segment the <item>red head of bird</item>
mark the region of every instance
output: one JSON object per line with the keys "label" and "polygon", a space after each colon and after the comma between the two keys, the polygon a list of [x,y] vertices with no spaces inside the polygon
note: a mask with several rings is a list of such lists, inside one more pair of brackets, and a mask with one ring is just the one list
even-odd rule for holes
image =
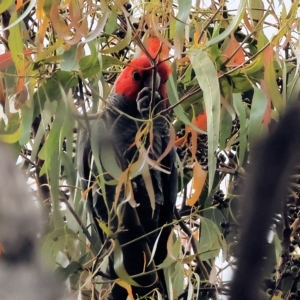
{"label": "red head of bird", "polygon": [[[145,53],[142,53],[141,56],[131,61],[129,65],[125,68],[118,78],[115,85],[115,92],[118,94],[122,94],[129,101],[135,101],[139,92],[146,86],[152,87],[153,73],[153,64]],[[163,60],[168,56],[168,49],[164,44],[163,46],[158,38],[149,38],[146,43],[146,48],[149,55],[155,60],[157,73],[155,75],[155,82],[154,86],[164,100],[167,96],[166,91],[166,83],[171,72],[171,68],[168,62]]]}

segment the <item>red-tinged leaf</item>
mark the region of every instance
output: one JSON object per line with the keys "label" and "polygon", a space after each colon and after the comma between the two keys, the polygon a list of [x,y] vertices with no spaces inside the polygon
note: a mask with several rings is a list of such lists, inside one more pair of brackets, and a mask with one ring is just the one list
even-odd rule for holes
{"label": "red-tinged leaf", "polygon": [[56,1],[52,6],[50,12],[50,19],[52,23],[52,26],[59,36],[66,40],[69,40],[73,38],[70,31],[71,26],[66,24],[62,19],[61,21],[61,15],[60,17],[59,11],[60,1]]}
{"label": "red-tinged leaf", "polygon": [[250,32],[253,32],[254,31],[252,26],[249,21],[249,18],[247,12],[244,12],[243,19],[245,25]]}
{"label": "red-tinged leaf", "polygon": [[81,197],[82,199],[86,199],[86,198],[89,193],[93,188],[96,183],[94,183],[94,184],[82,192],[82,196]]}
{"label": "red-tinged leaf", "polygon": [[[91,6],[89,10],[90,11],[85,12],[83,16],[79,4],[77,0],[71,0],[69,7],[70,23],[76,33],[75,35],[77,38],[80,37],[85,37],[88,33],[88,24],[86,15],[87,16],[88,16],[91,10]],[[73,45],[74,44],[72,40],[71,40]],[[70,43],[70,41],[67,42]]]}
{"label": "red-tinged leaf", "polygon": [[285,104],[281,93],[279,92],[277,82],[277,77],[273,61],[274,61],[273,54],[273,46],[269,45],[264,51],[263,56],[264,54],[264,64],[265,70],[264,75],[264,79],[268,93],[273,104],[276,109],[279,113],[283,111],[285,107],[286,103]]}
{"label": "red-tinged leaf", "polygon": [[260,83],[262,91],[263,91],[266,96],[267,102],[266,108],[265,111],[263,118],[263,125],[264,123],[267,127],[270,124],[271,120],[271,98],[269,93],[268,92],[267,87],[264,79]]}
{"label": "red-tinged leaf", "polygon": [[268,67],[269,65],[273,60],[273,46],[269,45],[264,49],[263,54],[264,59],[265,67]]}
{"label": "red-tinged leaf", "polygon": [[[6,69],[6,68],[10,66],[14,63],[13,61],[11,52],[7,52],[0,55],[0,71],[2,71]],[[29,55],[33,54],[37,52],[35,50],[27,49],[25,50],[24,50],[22,54],[27,57],[27,56],[31,56]]]}
{"label": "red-tinged leaf", "polygon": [[174,141],[174,145],[177,147],[182,146],[186,141],[187,133],[186,135],[180,138],[178,138]]}
{"label": "red-tinged leaf", "polygon": [[73,25],[74,27],[74,25],[79,23],[82,17],[82,16],[79,5],[78,1],[71,0],[69,6],[69,12],[70,20]]}
{"label": "red-tinged leaf", "polygon": [[187,199],[186,204],[190,206],[193,206],[198,200],[200,196],[204,186],[206,180],[207,174],[207,172],[203,170],[201,166],[198,162],[199,161],[195,161],[193,171],[192,187],[192,191],[190,197]]}
{"label": "red-tinged leaf", "polygon": [[234,34],[231,34],[229,43],[224,52],[223,55],[224,60],[230,59],[226,65],[229,67],[233,67],[238,66],[244,63],[245,61],[245,55],[243,49],[236,39],[235,40]]}

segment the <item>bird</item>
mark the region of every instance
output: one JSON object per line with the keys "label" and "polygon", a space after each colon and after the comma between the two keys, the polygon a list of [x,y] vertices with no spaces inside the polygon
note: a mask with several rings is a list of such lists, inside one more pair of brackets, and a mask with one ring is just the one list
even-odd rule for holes
{"label": "bird", "polygon": [[[156,289],[167,299],[167,289],[162,269],[157,268],[167,256],[167,242],[172,233],[172,226],[177,190],[178,177],[175,148],[172,144],[170,133],[171,124],[165,111],[168,105],[167,96],[167,81],[172,71],[170,64],[166,59],[169,49],[156,37],[147,37],[145,44],[145,49],[125,67],[115,82],[98,119],[90,122],[89,127],[90,131],[82,129],[80,134],[77,161],[78,170],[83,191],[88,191],[87,205],[95,221],[95,225],[103,241],[109,238],[113,249],[109,259],[109,275],[112,280],[120,279],[125,274],[132,278],[129,282],[131,286],[134,297],[149,295]],[[128,291],[116,283],[112,285],[110,299],[127,299]],[[99,221],[103,226],[99,229]],[[106,227],[106,233],[102,231]]]}

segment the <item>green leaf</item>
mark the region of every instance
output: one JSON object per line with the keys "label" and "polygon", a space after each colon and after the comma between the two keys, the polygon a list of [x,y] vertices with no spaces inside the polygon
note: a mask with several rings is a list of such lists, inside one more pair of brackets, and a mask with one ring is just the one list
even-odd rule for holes
{"label": "green leaf", "polygon": [[79,69],[78,56],[78,52],[82,50],[80,45],[71,45],[69,49],[62,54],[62,61],[60,62],[61,70],[64,71],[78,71]]}
{"label": "green leaf", "polygon": [[[248,64],[246,64],[243,68],[239,68],[231,73],[231,76],[235,77],[236,76],[244,74],[248,79],[250,76],[251,80],[253,78],[258,82],[263,78],[264,58],[264,53],[262,50],[258,55],[257,54],[253,60]],[[263,48],[268,44],[268,40],[265,35],[263,31],[259,31],[259,35],[257,43],[257,51],[261,50]]]}
{"label": "green leaf", "polygon": [[219,146],[221,150],[225,149],[227,143],[227,139],[229,138],[231,134],[232,124],[232,120],[231,115],[227,112],[229,111],[225,110],[224,113],[221,123],[220,134],[220,144]]}
{"label": "green leaf", "polygon": [[116,159],[116,155],[112,145],[109,143],[103,143],[103,144],[100,150],[100,155],[102,163],[104,168],[114,179],[118,180],[123,172],[120,167]]}
{"label": "green leaf", "polygon": [[66,179],[69,186],[72,187],[72,186],[75,187],[76,185],[76,178],[77,178],[76,174],[77,170],[76,170],[71,157],[64,152],[61,153],[62,164],[64,167],[64,175]]}
{"label": "green leaf", "polygon": [[5,0],[1,1],[0,6],[0,14],[1,14],[8,9],[13,5],[15,1],[13,0],[6,0],[4,1]]}
{"label": "green leaf", "polygon": [[296,69],[294,69],[288,78],[287,89],[287,96],[286,94],[287,102],[291,102],[297,100],[300,93],[300,77],[296,71]]}
{"label": "green leaf", "polygon": [[65,121],[66,113],[66,107],[64,101],[59,101],[58,103],[55,120],[54,121],[52,125],[51,129],[46,141],[43,146],[40,152],[39,153],[39,158],[46,161],[47,163],[48,158],[52,156],[54,152],[55,152],[59,153],[61,149],[61,145],[63,137],[61,133]]}
{"label": "green leaf", "polygon": [[[23,62],[23,45],[21,32],[19,24],[14,26],[10,29],[10,33],[8,39],[8,43],[11,53],[12,59],[18,70],[21,66]],[[10,20],[10,24],[14,23],[17,20],[18,16],[17,12],[14,12],[11,16]]]}
{"label": "green leaf", "polygon": [[200,240],[200,244],[198,244],[198,251],[202,260],[202,261],[206,261],[210,259],[215,258],[219,253],[221,249],[225,249],[226,247],[226,242],[224,237],[220,231],[217,225],[212,221],[206,218],[202,217],[200,217],[200,221],[201,231],[200,236],[201,236]]}
{"label": "green leaf", "polygon": [[98,53],[96,52],[84,57],[80,60],[80,69],[82,72],[85,78],[89,78],[95,75],[101,71],[101,70],[105,70],[109,67],[111,67],[115,65],[124,65],[116,58],[111,56],[105,55],[100,55],[98,58]]}
{"label": "green leaf", "polygon": [[213,185],[215,172],[216,168],[216,160],[215,151],[217,150],[219,141],[220,119],[220,91],[217,71],[214,65],[208,56],[207,53],[201,50],[189,50],[187,53],[190,59],[200,86],[203,91],[205,106],[205,111],[207,115],[208,128],[207,132],[208,136],[208,159],[209,181],[209,186],[208,190],[211,191]]}
{"label": "green leaf", "polygon": [[210,40],[205,46],[206,48],[214,44],[218,43],[223,40],[229,35],[239,26],[242,19],[243,18],[247,2],[248,1],[240,1],[236,12],[235,15],[230,23],[226,29],[220,34]]}
{"label": "green leaf", "polygon": [[22,112],[22,118],[21,120],[23,127],[22,135],[19,140],[20,145],[24,145],[28,142],[30,138],[31,130],[33,119],[33,111],[34,107],[32,102],[28,107],[26,104],[22,106],[21,110]]}
{"label": "green leaf", "polygon": [[105,31],[105,34],[109,35],[113,34],[116,29],[117,25],[117,18],[118,16],[117,11],[115,6],[114,5],[111,9],[110,15],[109,18],[109,22],[106,23],[104,33]]}
{"label": "green leaf", "polygon": [[114,242],[113,254],[114,258],[114,269],[119,278],[129,284],[133,286],[140,286],[127,272],[124,265],[123,255],[122,250],[119,243],[117,239],[115,239]]}
{"label": "green leaf", "polygon": [[280,92],[279,91],[277,83],[277,77],[273,61],[268,63],[267,63],[265,67],[264,77],[269,95],[270,95],[272,103],[276,109],[279,113],[283,112],[284,109],[286,105],[286,103],[284,103],[283,98]]}
{"label": "green leaf", "polygon": [[56,111],[57,107],[57,101],[50,102],[49,100],[45,102],[45,109],[42,115],[42,121],[41,126],[39,126],[38,130],[34,139],[33,149],[32,150],[31,154],[31,158],[34,162],[36,159],[37,153],[39,152],[42,140],[46,131],[47,126],[50,124],[52,116]]}
{"label": "green leaf", "polygon": [[66,281],[69,277],[69,276],[82,269],[83,269],[82,265],[78,262],[77,261],[73,261],[66,267],[65,268],[60,266],[54,271],[54,277],[60,281],[61,282],[62,282]]}
{"label": "green leaf", "polygon": [[264,15],[264,4],[262,0],[249,0],[249,7],[248,12],[251,19],[252,25],[253,27],[257,25],[258,22],[262,22],[261,21]]}
{"label": "green leaf", "polygon": [[[91,134],[90,132],[91,140],[90,138],[91,143],[91,147],[93,155],[94,162],[93,162],[95,165],[90,169],[94,169],[94,166],[96,167],[98,178],[97,182],[100,187],[103,198],[108,211],[109,211],[109,206],[106,199],[106,181],[104,175],[104,171],[102,165],[102,163],[100,157],[100,151],[101,147],[99,147],[99,145],[103,144],[103,139],[101,144],[100,136],[105,138],[108,135],[105,122],[101,119],[100,119],[98,120],[97,120],[91,124]],[[99,135],[99,133],[100,132],[103,134]]]}
{"label": "green leaf", "polygon": [[163,270],[164,272],[164,276],[166,280],[167,289],[168,291],[169,299],[178,299],[179,295],[181,295],[184,291],[184,275],[185,269],[184,271],[184,266],[181,262],[177,262],[172,264],[168,267]]}
{"label": "green leaf", "polygon": [[[26,10],[17,18],[18,13],[17,11],[13,13],[11,17],[9,26],[5,27],[4,31],[12,28],[19,23],[31,12],[34,7],[36,3],[36,0],[31,0],[26,8]],[[8,0],[3,0],[1,1],[5,2]],[[15,15],[14,18],[13,15],[14,15]],[[12,20],[12,16],[13,18]]]}
{"label": "green leaf", "polygon": [[262,91],[262,90],[256,87],[254,87],[254,93],[252,101],[251,109],[250,114],[250,118],[248,130],[248,137],[250,148],[250,150],[253,146],[266,130],[266,127],[262,124],[264,114],[267,106],[267,100],[266,96]]}
{"label": "green leaf", "polygon": [[70,245],[70,243],[73,243],[78,241],[78,237],[75,233],[75,232],[69,229],[69,228],[65,226],[56,229],[52,232],[50,233],[43,239],[42,248],[43,259],[49,267],[56,268],[57,266],[57,256],[59,252],[67,253],[71,256],[69,257],[72,258],[73,254],[68,252],[68,245]]}
{"label": "green leaf", "polygon": [[43,81],[35,93],[33,97],[34,106],[34,110],[33,117],[35,117],[43,111],[45,102],[47,99],[51,101],[58,100],[62,99],[62,90],[58,86],[63,87],[64,91],[68,91],[72,87],[76,86],[78,82],[77,77],[74,77],[74,74],[70,72],[64,71],[59,70],[53,74],[51,78],[47,79],[44,83]]}
{"label": "green leaf", "polygon": [[[106,54],[113,53],[117,52],[123,49],[129,45],[131,40],[132,34],[132,30],[131,26],[129,22],[129,18],[125,18],[127,31],[126,30],[126,34],[123,40],[119,40],[117,44],[114,47],[102,49],[101,52]],[[119,7],[120,8],[125,15],[125,16],[128,14],[123,5]],[[110,10],[109,11],[110,13]]]}
{"label": "green leaf", "polygon": [[[169,101],[172,106],[174,106],[173,110],[180,121],[190,126],[195,130],[200,133],[205,133],[205,132],[201,130],[193,124],[191,122],[186,112],[191,105],[189,103],[188,107],[183,108],[182,104],[178,104],[179,100],[178,93],[176,78],[176,69],[174,66],[173,71],[173,73],[169,76],[169,80],[167,82],[167,92]],[[193,95],[192,100],[195,101],[199,100],[199,94],[195,94],[197,95]],[[202,108],[202,104],[201,102],[201,106]],[[175,67],[175,62],[174,65]]]}
{"label": "green leaf", "polygon": [[183,50],[184,37],[184,33],[186,25],[187,20],[189,16],[191,7],[191,0],[178,0],[178,13],[176,17],[176,33],[174,37],[174,45],[175,55],[174,53],[175,58],[180,57]]}

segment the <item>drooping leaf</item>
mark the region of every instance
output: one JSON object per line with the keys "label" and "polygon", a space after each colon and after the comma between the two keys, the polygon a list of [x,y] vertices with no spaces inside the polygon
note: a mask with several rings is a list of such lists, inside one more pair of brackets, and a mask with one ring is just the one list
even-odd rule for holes
{"label": "drooping leaf", "polygon": [[198,251],[202,260],[202,261],[206,261],[215,257],[218,255],[221,249],[226,248],[226,243],[224,237],[219,230],[217,226],[212,220],[202,217],[200,217],[201,230],[200,235],[200,242],[199,246]]}
{"label": "drooping leaf", "polygon": [[265,95],[262,91],[262,90],[256,87],[254,87],[254,92],[251,109],[250,114],[248,133],[249,137],[248,137],[250,148],[250,150],[258,139],[266,130],[266,129],[263,125],[263,118],[267,104],[267,100]]}
{"label": "drooping leaf", "polygon": [[[12,28],[25,18],[32,10],[34,7],[36,3],[36,0],[31,0],[23,13],[18,17],[17,16],[17,12],[14,12],[13,15],[15,15],[13,20],[11,16],[10,23],[7,27],[3,28],[2,27],[2,31],[8,30]],[[10,1],[5,0],[4,2],[2,3]]]}
{"label": "drooping leaf", "polygon": [[191,0],[185,1],[187,0],[179,0],[178,3],[178,13],[176,17],[176,34],[174,37],[174,53],[175,58],[176,58],[180,57],[182,50],[183,52],[184,32],[185,28],[185,24],[188,18],[190,11],[192,2]]}
{"label": "drooping leaf", "polygon": [[246,6],[247,1],[240,1],[235,15],[230,23],[224,31],[220,34],[210,40],[205,46],[208,47],[214,44],[216,44],[224,39],[228,36],[238,27],[241,20],[244,14]]}
{"label": "drooping leaf", "polygon": [[203,170],[201,165],[197,162],[199,161],[195,161],[194,164],[193,172],[192,185],[191,195],[188,198],[186,202],[187,205],[192,206],[197,202],[201,194],[203,187],[204,187],[207,175],[207,172]]}
{"label": "drooping leaf", "polygon": [[190,50],[188,54],[196,74],[196,77],[203,92],[205,105],[205,111],[207,115],[208,131],[207,130],[208,138],[208,159],[209,181],[209,191],[212,189],[216,167],[216,160],[215,151],[217,150],[219,138],[220,118],[220,92],[217,72],[214,65],[208,56],[205,51],[199,50]]}
{"label": "drooping leaf", "polygon": [[62,282],[66,281],[69,277],[69,276],[82,269],[84,267],[77,261],[72,261],[67,267],[63,267],[61,266],[57,267],[55,271],[54,270],[54,275],[58,280]]}

